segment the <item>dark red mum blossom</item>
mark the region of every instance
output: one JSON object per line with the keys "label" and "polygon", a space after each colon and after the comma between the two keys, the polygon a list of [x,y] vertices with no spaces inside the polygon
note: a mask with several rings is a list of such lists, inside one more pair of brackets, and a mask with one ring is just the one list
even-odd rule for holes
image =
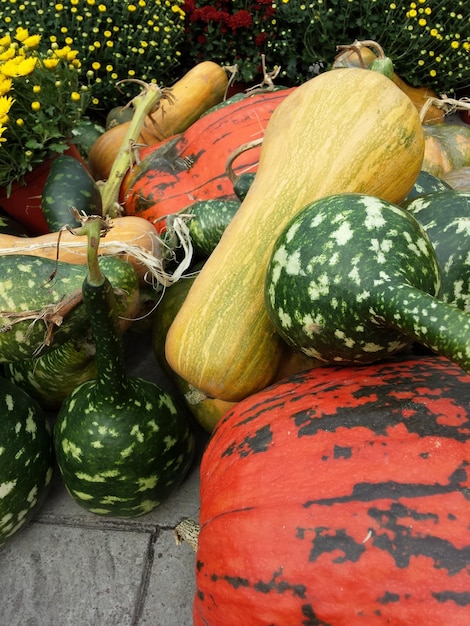
{"label": "dark red mum blossom", "polygon": [[196,5],[195,0],[185,0],[185,1],[182,7],[182,10],[187,14],[191,13],[196,7]]}
{"label": "dark red mum blossom", "polygon": [[259,33],[255,38],[255,45],[258,47],[262,47],[268,38],[268,37],[267,33]]}
{"label": "dark red mum blossom", "polygon": [[230,18],[229,13],[222,11],[218,11],[215,7],[208,5],[200,8],[195,9],[190,16],[190,21],[193,22],[199,21],[206,22],[212,21],[217,22],[227,22]]}
{"label": "dark red mum blossom", "polygon": [[233,31],[239,28],[248,28],[252,26],[253,22],[251,14],[245,10],[241,10],[231,16],[228,21],[228,24]]}

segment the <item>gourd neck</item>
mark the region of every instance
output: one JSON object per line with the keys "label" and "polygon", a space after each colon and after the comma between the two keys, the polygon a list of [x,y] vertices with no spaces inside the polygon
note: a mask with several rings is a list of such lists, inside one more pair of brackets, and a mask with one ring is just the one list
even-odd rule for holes
{"label": "gourd neck", "polygon": [[391,284],[376,295],[371,302],[371,315],[377,324],[397,329],[411,339],[448,358],[462,367],[465,371],[470,372],[470,316],[455,306],[441,301],[429,294],[406,283]]}
{"label": "gourd neck", "polygon": [[96,352],[97,384],[108,394],[126,393],[128,386],[128,379],[125,367],[124,350],[117,311],[116,299],[112,285],[102,272],[99,264],[98,251],[101,232],[106,229],[107,222],[97,217],[87,218],[80,228],[75,230],[75,234],[86,235],[88,239],[87,254],[87,261],[88,273],[82,285],[83,300],[94,338]]}

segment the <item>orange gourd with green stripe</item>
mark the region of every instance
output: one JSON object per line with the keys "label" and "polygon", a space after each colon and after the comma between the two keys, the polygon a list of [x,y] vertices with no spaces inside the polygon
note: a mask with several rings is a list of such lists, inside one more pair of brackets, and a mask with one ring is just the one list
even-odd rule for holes
{"label": "orange gourd with green stripe", "polygon": [[[218,107],[200,118],[184,132],[158,145],[142,150],[140,163],[135,165],[124,179],[121,189],[121,197],[126,214],[147,218],[161,231],[165,226],[165,216],[181,211],[196,201],[222,199],[237,200],[232,182],[226,173],[226,163],[233,151],[243,144],[262,137],[268,122],[273,112],[292,90],[284,90],[244,97]],[[243,153],[237,159],[233,168],[236,173],[256,171],[259,156],[259,147]]]}
{"label": "orange gourd with green stripe", "polygon": [[470,613],[470,539],[468,490],[470,481],[470,376],[445,358],[432,356],[417,358],[411,357],[367,366],[333,366],[304,372],[243,400],[221,419],[204,453],[201,465],[201,501],[193,621],[195,626],[303,626],[468,626]]}

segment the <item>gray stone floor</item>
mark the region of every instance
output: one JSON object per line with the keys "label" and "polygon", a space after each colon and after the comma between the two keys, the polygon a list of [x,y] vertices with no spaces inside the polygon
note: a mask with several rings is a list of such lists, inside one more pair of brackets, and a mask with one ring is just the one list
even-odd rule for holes
{"label": "gray stone floor", "polygon": [[[194,573],[195,556],[188,544],[176,545],[173,532],[174,526],[184,518],[197,519],[199,507],[198,490],[199,486],[198,461],[207,437],[196,428],[198,454],[191,471],[178,491],[166,502],[146,516],[130,519],[103,518],[87,512],[69,497],[57,470],[46,502],[33,519],[0,550],[0,626],[192,626],[191,609],[194,590]],[[132,333],[129,342],[132,346],[128,355],[130,373],[152,380],[171,390],[171,384],[162,375],[149,348],[148,336]]]}

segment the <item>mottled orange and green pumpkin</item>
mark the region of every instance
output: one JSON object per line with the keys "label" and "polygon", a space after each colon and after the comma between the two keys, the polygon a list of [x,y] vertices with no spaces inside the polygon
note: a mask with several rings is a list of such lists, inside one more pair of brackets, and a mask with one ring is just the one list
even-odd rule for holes
{"label": "mottled orange and green pumpkin", "polygon": [[443,357],[421,356],[412,355],[376,365],[321,368],[298,374],[240,402],[219,423],[202,457],[200,527],[196,560],[196,588],[193,616],[195,626],[418,626],[467,626],[470,622],[470,540],[469,511],[470,463],[470,376]]}

